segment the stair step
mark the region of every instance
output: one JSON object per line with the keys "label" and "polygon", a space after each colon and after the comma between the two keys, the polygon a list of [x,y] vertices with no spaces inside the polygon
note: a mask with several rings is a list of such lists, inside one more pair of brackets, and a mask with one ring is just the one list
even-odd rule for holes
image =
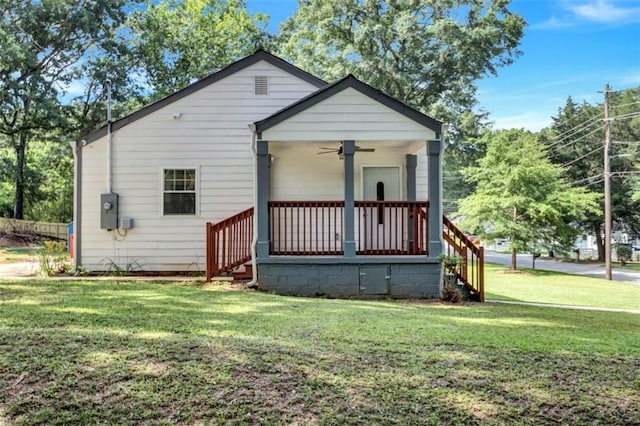
{"label": "stair step", "polygon": [[244,265],[239,267],[232,272],[233,279],[236,280],[249,280],[253,278],[253,274],[252,265],[251,263],[248,263]]}

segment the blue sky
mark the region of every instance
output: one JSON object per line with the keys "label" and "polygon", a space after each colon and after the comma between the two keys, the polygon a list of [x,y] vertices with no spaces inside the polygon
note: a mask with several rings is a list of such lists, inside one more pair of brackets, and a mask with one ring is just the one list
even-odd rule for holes
{"label": "blue sky", "polygon": [[[497,77],[488,77],[478,82],[480,107],[490,112],[490,117],[496,128],[524,128],[536,131],[551,124],[551,119],[570,95],[578,102],[586,101],[593,104],[603,101],[601,92],[607,82],[616,90],[640,86],[640,0],[512,0],[510,10],[519,13],[528,23],[520,48],[523,53],[512,66],[500,69]],[[296,0],[247,0],[248,9],[253,13],[260,12],[271,16],[269,29],[277,31],[278,24],[294,13],[297,4]]]}

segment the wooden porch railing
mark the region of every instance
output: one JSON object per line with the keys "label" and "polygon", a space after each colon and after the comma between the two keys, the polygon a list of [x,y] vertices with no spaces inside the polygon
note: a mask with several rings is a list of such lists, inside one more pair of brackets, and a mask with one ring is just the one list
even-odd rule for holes
{"label": "wooden porch railing", "polygon": [[344,251],[343,244],[343,229],[344,201],[269,201],[270,235],[270,254],[275,255],[342,255]]}
{"label": "wooden porch railing", "polygon": [[[269,201],[271,255],[340,255],[344,253],[343,242],[344,201]],[[428,202],[396,201],[355,201],[355,227],[358,255],[428,255]],[[206,277],[209,282],[212,277],[226,272],[249,261],[251,257],[251,244],[253,233],[254,209],[250,208],[219,223],[206,225],[207,239]],[[453,270],[459,279],[479,301],[484,302],[484,248],[476,245],[447,218],[443,216],[443,236],[445,243],[444,255],[459,255],[463,259],[459,270]]]}
{"label": "wooden porch railing", "polygon": [[[342,255],[344,251],[343,243],[344,209],[344,201],[269,201],[270,231],[270,255],[310,256],[317,255]],[[428,235],[427,231],[428,201],[355,201],[355,219],[356,255],[428,255]]]}
{"label": "wooden porch railing", "polygon": [[209,282],[212,277],[220,275],[251,260],[251,245],[253,233],[254,210],[253,207],[215,224],[209,223],[206,224],[206,246],[207,250],[206,269],[206,278]]}
{"label": "wooden porch railing", "polygon": [[450,271],[456,274],[458,278],[480,302],[484,302],[484,248],[476,245],[446,217],[443,215],[443,235],[445,242],[445,255],[459,255],[462,259],[462,263],[457,271],[455,268]]}
{"label": "wooden porch railing", "polygon": [[355,201],[356,215],[356,225],[358,237],[357,254],[366,255],[428,255],[428,211],[429,205],[428,201]]}

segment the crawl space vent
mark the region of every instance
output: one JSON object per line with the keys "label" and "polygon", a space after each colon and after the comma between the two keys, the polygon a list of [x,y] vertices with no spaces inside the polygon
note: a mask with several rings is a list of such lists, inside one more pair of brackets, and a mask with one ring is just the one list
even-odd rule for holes
{"label": "crawl space vent", "polygon": [[269,92],[269,83],[268,76],[255,76],[255,94],[258,95],[267,95]]}

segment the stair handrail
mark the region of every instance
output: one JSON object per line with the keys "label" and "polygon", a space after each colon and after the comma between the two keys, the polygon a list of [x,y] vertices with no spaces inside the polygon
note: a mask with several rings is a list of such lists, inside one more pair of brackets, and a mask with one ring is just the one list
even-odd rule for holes
{"label": "stair handrail", "polygon": [[206,281],[210,281],[214,276],[218,276],[248,262],[251,258],[251,245],[253,234],[254,208],[252,207],[215,224],[207,222],[206,227]]}
{"label": "stair handrail", "polygon": [[448,267],[448,271],[457,275],[457,277],[465,286],[480,302],[484,302],[484,247],[476,244],[452,222],[445,216],[443,216],[443,238],[448,243],[446,255],[456,255],[461,256],[462,262],[459,268],[453,267]]}

